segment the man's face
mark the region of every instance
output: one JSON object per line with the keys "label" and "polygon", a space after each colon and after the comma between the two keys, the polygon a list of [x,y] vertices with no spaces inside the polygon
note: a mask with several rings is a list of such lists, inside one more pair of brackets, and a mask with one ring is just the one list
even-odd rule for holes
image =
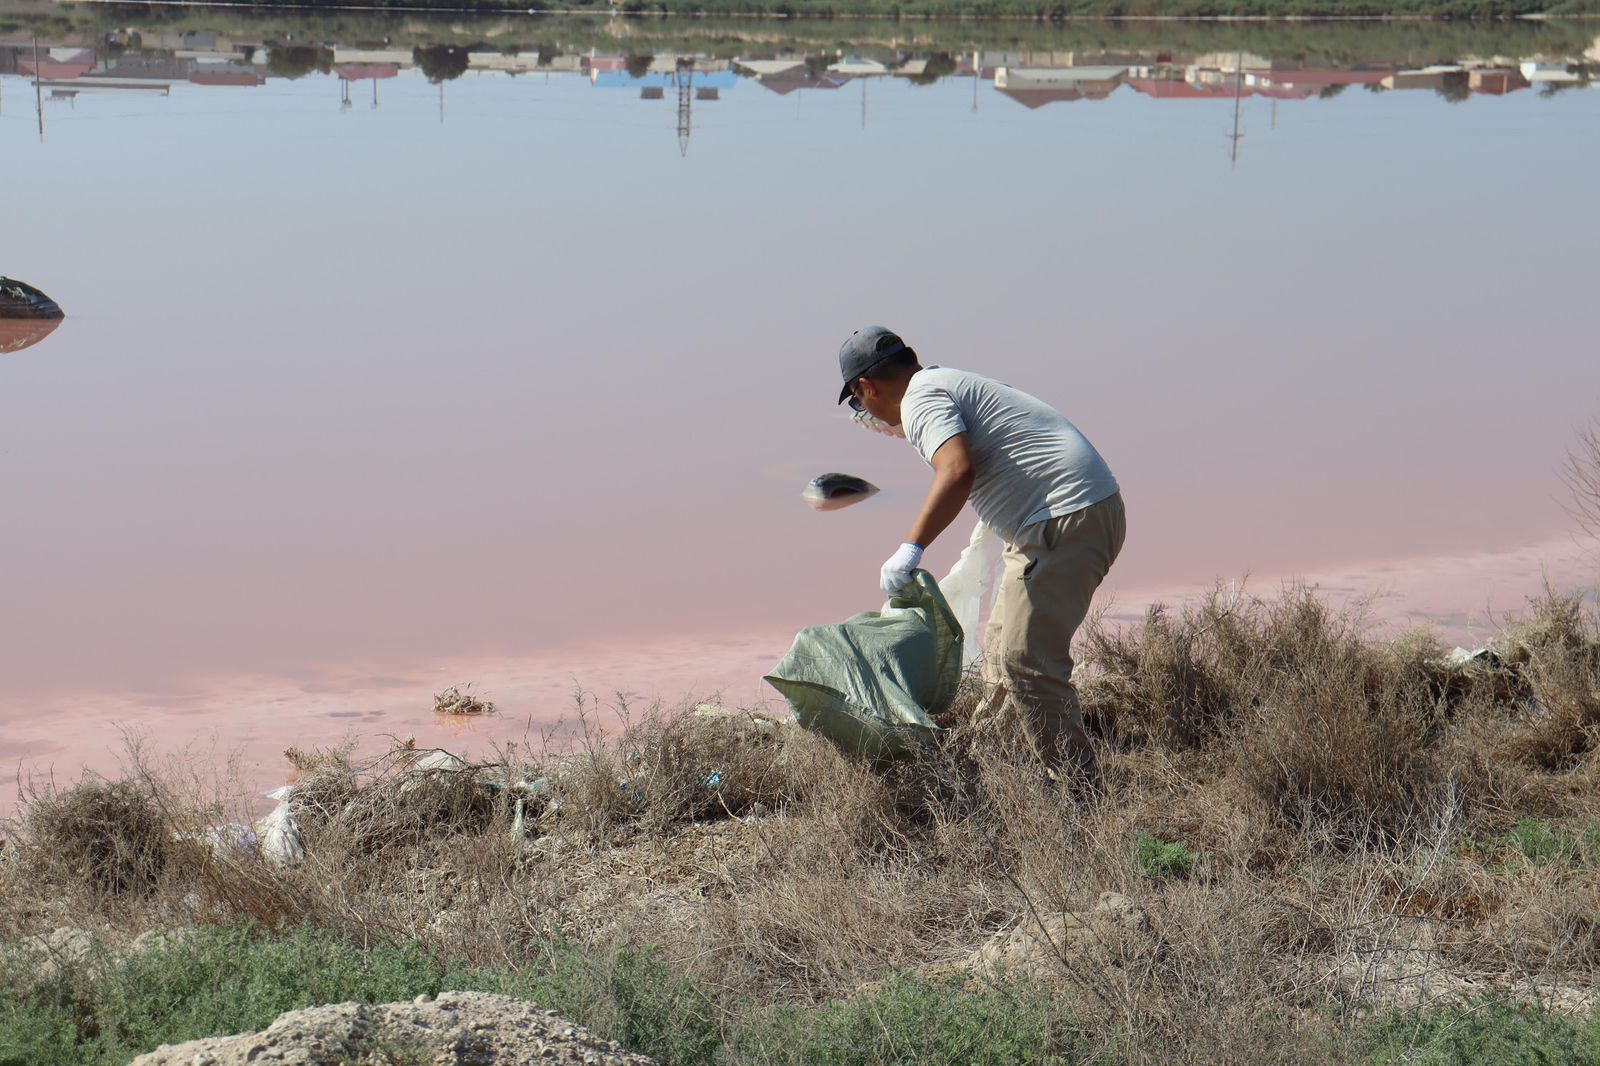
{"label": "man's face", "polygon": [[897,427],[900,423],[899,405],[888,400],[883,384],[859,377],[852,385],[853,400],[850,405],[863,410],[889,425]]}

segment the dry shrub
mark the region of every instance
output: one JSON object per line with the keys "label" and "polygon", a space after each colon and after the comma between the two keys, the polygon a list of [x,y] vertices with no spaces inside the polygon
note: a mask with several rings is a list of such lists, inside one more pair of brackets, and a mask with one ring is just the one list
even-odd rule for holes
{"label": "dry shrub", "polygon": [[1294,677],[1347,660],[1364,649],[1359,606],[1336,612],[1304,586],[1289,586],[1278,600],[1268,601],[1218,587],[1196,605],[1185,607],[1175,619],[1167,607],[1153,604],[1142,625],[1123,630],[1109,628],[1098,618],[1085,628],[1081,649],[1085,675],[1084,702],[1088,718],[1103,720],[1102,731],[1115,739],[1173,747],[1199,747],[1224,734],[1251,711],[1269,701],[1272,688],[1284,677]]}
{"label": "dry shrub", "polygon": [[1274,602],[1216,591],[1176,620],[1158,606],[1141,625],[1119,634],[1094,625],[1086,638],[1085,663],[1092,676],[1083,699],[1119,724],[1116,734],[1124,742],[1179,750],[1191,748],[1237,759],[1234,775],[1245,793],[1296,827],[1334,825],[1340,838],[1397,837],[1424,814],[1447,774],[1435,751],[1447,712],[1466,697],[1467,689],[1446,690],[1437,642],[1417,634],[1386,647],[1364,638],[1360,605],[1336,612],[1307,588],[1292,585]]}
{"label": "dry shrub", "polygon": [[1242,882],[1216,885],[1179,884],[1135,900],[1150,914],[1153,936],[1103,934],[1088,940],[1083,953],[1072,959],[1066,986],[1100,1027],[1114,1032],[1126,1061],[1136,1063],[1326,1062],[1318,1036],[1296,1032],[1303,976],[1290,953],[1283,950],[1285,909]]}
{"label": "dry shrub", "polygon": [[[723,985],[781,1000],[806,1001],[848,996],[889,968],[913,966],[958,953],[1002,914],[982,886],[935,867],[921,870],[892,857],[863,861],[859,853],[842,847],[832,851],[811,839],[735,896],[707,903],[702,917],[669,950],[699,959],[705,975]],[[768,838],[765,845],[775,855],[786,846],[785,836],[809,833],[809,827],[792,825]],[[808,855],[825,861],[805,861]]]}
{"label": "dry shrub", "polygon": [[148,780],[136,778],[108,782],[88,772],[79,783],[62,791],[49,787],[28,797],[23,815],[23,832],[34,846],[34,858],[45,870],[63,874],[97,892],[115,896],[148,894],[166,869],[171,853],[168,827],[159,798]]}
{"label": "dry shrub", "polygon": [[1201,643],[1208,632],[1200,618],[1210,615],[1215,621],[1214,598],[1198,611],[1186,611],[1176,620],[1162,604],[1151,605],[1142,626],[1129,631],[1111,630],[1098,623],[1085,627],[1082,652],[1085,668],[1094,675],[1084,688],[1083,700],[1089,724],[1104,735],[1171,746],[1195,746],[1229,716],[1235,697],[1231,680],[1209,669]]}
{"label": "dry shrub", "polygon": [[341,808],[323,819],[301,821],[308,847],[327,844],[330,837],[338,837],[342,851],[353,854],[375,854],[457,836],[476,836],[490,829],[500,812],[483,770],[469,767],[457,770],[422,770],[383,778],[367,783],[350,794]]}
{"label": "dry shrub", "polygon": [[290,795],[291,811],[304,828],[314,829],[320,823],[337,816],[361,787],[361,772],[351,763],[349,747],[304,752],[296,748],[287,749],[284,753],[294,767],[293,790]]}
{"label": "dry shrub", "polygon": [[281,870],[254,855],[220,853],[210,848],[191,844],[182,848],[178,876],[184,886],[191,886],[203,893],[199,917],[222,922],[248,921],[268,929],[282,929],[308,922],[338,925],[318,885],[297,872]]}
{"label": "dry shrub", "polygon": [[613,745],[591,736],[583,754],[561,761],[552,773],[553,824],[601,835],[640,829],[659,832],[684,823],[780,810],[808,799],[842,771],[844,757],[828,743],[789,724],[754,714],[704,713],[667,715],[657,710],[628,725]]}
{"label": "dry shrub", "polygon": [[977,864],[969,827],[957,827],[947,835],[905,824],[898,815],[891,786],[864,768],[843,767],[827,788],[784,814],[755,824],[756,858],[737,890],[708,901],[667,946],[673,954],[695,959],[707,978],[751,994],[801,1002],[849,995],[890,967],[912,966],[949,958],[1010,916],[1011,909]]}
{"label": "dry shrub", "polygon": [[[1277,686],[1275,705],[1259,712],[1254,728],[1242,737],[1236,773],[1249,793],[1298,828],[1329,827],[1342,839],[1398,839],[1418,827],[1444,783],[1444,770],[1431,745],[1428,719],[1431,708],[1422,702],[1419,688],[1406,692],[1399,677],[1348,680],[1327,674]],[[1360,680],[1374,681],[1382,695],[1363,690]]]}
{"label": "dry shrub", "polygon": [[1561,596],[1548,589],[1544,596],[1531,602],[1529,616],[1509,627],[1501,643],[1507,648],[1503,657],[1525,685],[1528,698],[1518,716],[1520,728],[1507,738],[1506,751],[1521,762],[1550,771],[1570,770],[1579,759],[1595,749],[1600,736],[1600,639],[1584,613],[1580,596]]}

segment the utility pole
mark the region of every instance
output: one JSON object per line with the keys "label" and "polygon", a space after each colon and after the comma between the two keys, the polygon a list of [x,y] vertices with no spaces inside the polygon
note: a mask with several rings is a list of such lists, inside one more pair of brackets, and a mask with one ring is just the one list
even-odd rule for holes
{"label": "utility pole", "polygon": [[692,66],[687,66],[681,59],[674,75],[678,91],[677,133],[681,156],[686,157],[691,134],[692,104],[691,88],[692,80]]}
{"label": "utility pole", "polygon": [[1243,77],[1242,66],[1242,52],[1236,55],[1236,67],[1235,71],[1236,85],[1233,131],[1230,138],[1232,142],[1231,169],[1236,169],[1239,155],[1239,142],[1243,135],[1240,130],[1240,110],[1241,106]]}
{"label": "utility pole", "polygon": [[33,39],[33,56],[35,71],[36,108],[38,119],[38,128],[40,143],[44,142],[44,128],[42,104],[42,93],[40,81],[40,66],[38,40],[36,35]]}

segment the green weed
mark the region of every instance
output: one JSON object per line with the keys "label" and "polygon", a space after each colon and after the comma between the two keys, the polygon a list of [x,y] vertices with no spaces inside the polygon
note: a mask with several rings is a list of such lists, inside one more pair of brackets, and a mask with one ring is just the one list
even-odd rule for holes
{"label": "green weed", "polygon": [[1542,819],[1522,816],[1509,832],[1497,837],[1469,841],[1460,848],[1464,854],[1478,855],[1490,872],[1503,873],[1555,864],[1573,867],[1600,867],[1600,823],[1592,823],[1576,834]]}
{"label": "green weed", "polygon": [[1075,1027],[1069,1005],[1061,998],[1020,984],[977,986],[959,978],[939,983],[912,975],[892,975],[870,994],[807,1011],[791,1008],[766,1013],[739,1035],[734,1061],[765,1066],[860,1066],[895,1063],[953,1066],[1017,1063],[1084,1063],[1108,1061],[1104,1050]]}
{"label": "green weed", "polygon": [[1391,1020],[1372,1026],[1368,1056],[1374,1065],[1403,1064],[1410,1066],[1476,1066],[1490,1062],[1498,1066],[1556,1066],[1560,1064],[1591,1064],[1600,1062],[1600,1015],[1591,1015],[1585,1022],[1490,1001],[1455,1010],[1431,1012],[1420,1017]]}
{"label": "green weed", "polygon": [[1134,862],[1140,873],[1153,880],[1184,879],[1192,873],[1197,861],[1196,857],[1183,842],[1168,843],[1142,830],[1135,833],[1134,848]]}

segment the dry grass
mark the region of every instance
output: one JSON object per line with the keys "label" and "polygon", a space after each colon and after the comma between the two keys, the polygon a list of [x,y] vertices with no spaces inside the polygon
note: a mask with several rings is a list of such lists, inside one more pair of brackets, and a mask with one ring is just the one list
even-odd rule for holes
{"label": "dry grass", "polygon": [[[1091,906],[1104,891],[1124,893],[1146,914],[1144,923],[1093,926],[1052,947],[1044,974],[1079,1003],[1084,1024],[1131,1061],[1315,1061],[1336,1056],[1327,1034],[1337,1021],[1490,994],[1578,1010],[1600,974],[1600,873],[1591,850],[1528,857],[1508,834],[1526,818],[1576,839],[1600,821],[1600,637],[1576,600],[1546,596],[1504,634],[1496,662],[1449,668],[1428,636],[1371,642],[1357,613],[1333,611],[1304,589],[1268,601],[1222,594],[1182,613],[1153,609],[1143,625],[1119,633],[1095,627],[1084,635],[1084,703],[1102,744],[1103,796],[1050,783],[1004,722],[979,720],[980,693],[970,685],[950,713],[942,746],[922,760],[875,771],[790,725],[747,714],[644,714],[613,737],[588,731],[579,751],[550,755],[517,749],[485,767],[437,768],[409,748],[359,766],[345,752],[295,753],[300,775],[290,802],[306,845],[303,865],[279,870],[248,851],[172,841],[218,819],[216,804],[180,802],[145,775],[34,796],[0,856],[0,888],[41,884],[72,902],[11,916],[11,934],[102,920],[109,907],[131,935],[145,928],[249,918],[271,925],[309,920],[362,934],[402,936],[464,963],[503,964],[556,937],[597,947],[650,944],[683,973],[763,1002],[811,1002],[852,995],[893,967],[948,973],[995,934]],[[1147,877],[1133,847],[1141,833],[1184,845],[1195,858],[1189,876]]]}

